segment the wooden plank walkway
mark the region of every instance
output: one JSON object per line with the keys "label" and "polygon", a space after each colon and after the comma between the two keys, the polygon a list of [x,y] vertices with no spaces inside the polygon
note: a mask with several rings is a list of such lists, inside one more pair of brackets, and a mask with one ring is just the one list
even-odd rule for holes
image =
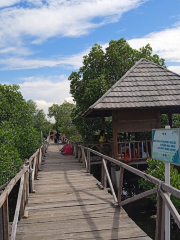
{"label": "wooden plank walkway", "polygon": [[26,209],[29,213],[29,217],[26,219],[22,219],[18,225],[16,240],[40,240],[81,239],[99,239],[97,240],[115,239],[150,240],[150,238],[131,220],[123,209],[115,208],[113,205],[113,197],[105,190],[100,190],[97,184],[97,180],[84,169],[77,159],[72,156],[64,156],[60,154],[58,146],[53,144],[49,146],[44,165],[38,175],[39,180],[35,180],[35,189],[36,193],[30,195]]}

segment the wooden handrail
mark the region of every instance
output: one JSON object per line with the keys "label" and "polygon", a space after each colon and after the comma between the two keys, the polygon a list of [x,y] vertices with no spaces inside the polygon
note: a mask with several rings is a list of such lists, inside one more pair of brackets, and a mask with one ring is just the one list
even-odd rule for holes
{"label": "wooden handrail", "polygon": [[155,184],[156,185],[161,185],[161,187],[163,190],[168,192],[174,195],[179,198],[180,198],[180,190],[177,189],[154,177],[141,171],[130,166],[124,163],[110,157],[102,154],[94,150],[90,149],[86,147],[83,148],[86,149],[95,154],[121,167],[122,167],[127,170],[133,173],[134,173],[139,176]]}
{"label": "wooden handrail", "polygon": [[19,212],[21,212],[20,217],[22,217],[24,213],[25,206],[27,202],[29,195],[29,190],[30,188],[30,192],[34,192],[34,179],[37,179],[37,174],[42,161],[42,159],[45,155],[45,153],[49,145],[50,137],[48,137],[43,143],[41,147],[36,151],[22,167],[22,168],[16,175],[7,185],[3,191],[0,196],[0,214],[3,213],[0,217],[2,221],[0,221],[0,226],[1,240],[9,240],[9,219],[8,201],[8,197],[13,188],[17,182],[21,179],[16,207],[13,224],[12,223],[11,239],[10,237],[11,240],[15,240],[16,234],[17,224],[18,220]]}
{"label": "wooden handrail", "polygon": [[[152,176],[134,168],[126,164],[96,151],[84,146],[80,145],[79,147],[84,151],[86,150],[88,152],[87,156],[87,160],[88,164],[86,165],[87,171],[91,168],[89,167],[90,163],[90,153],[92,153],[102,158],[102,174],[103,174],[101,183],[105,188],[104,179],[104,169],[108,180],[115,203],[117,203],[118,202],[119,206],[122,206],[129,203],[137,200],[151,195],[157,193],[158,197],[157,217],[156,222],[156,233],[155,240],[161,240],[164,233],[163,218],[164,217],[162,204],[163,206],[163,201],[167,206],[170,212],[178,226],[180,229],[180,216],[167,193],[167,192],[179,198],[180,198],[180,190],[179,190],[164,182]],[[123,175],[124,169],[125,169],[139,176],[148,181],[153,183],[158,186],[153,189],[147,191],[127,199],[123,201],[121,201],[122,188],[123,180]],[[113,186],[107,169],[106,162],[104,161],[108,161],[117,165],[120,166],[120,176],[119,183],[118,196],[118,200],[115,194]]]}
{"label": "wooden handrail", "polygon": [[22,177],[27,170],[27,167],[25,167],[18,173],[17,174],[9,183],[6,187],[5,189],[0,196],[0,209],[4,203],[6,199],[6,196],[10,194],[11,191],[20,178]]}

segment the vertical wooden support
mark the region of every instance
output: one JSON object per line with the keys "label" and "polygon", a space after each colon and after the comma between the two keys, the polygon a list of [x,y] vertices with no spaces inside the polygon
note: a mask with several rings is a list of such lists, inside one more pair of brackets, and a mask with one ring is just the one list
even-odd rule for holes
{"label": "vertical wooden support", "polygon": [[161,240],[164,240],[165,236],[165,203],[163,200],[162,209],[162,218],[161,231]]}
{"label": "vertical wooden support", "polygon": [[102,158],[101,169],[101,183],[103,187],[104,185],[104,169],[103,160]]}
{"label": "vertical wooden support", "polygon": [[[134,159],[136,155],[135,148],[135,143],[133,143],[133,149]],[[131,157],[132,157],[132,156],[131,155]]]}
{"label": "vertical wooden support", "polygon": [[37,179],[37,154],[34,158],[33,167],[33,180],[36,179]]}
{"label": "vertical wooden support", "polygon": [[88,165],[89,173],[91,173],[91,163],[90,150],[88,150],[88,157],[89,161],[88,159]]}
{"label": "vertical wooden support", "polygon": [[26,173],[24,173],[24,180],[22,192],[22,195],[20,207],[20,219],[24,216],[24,212],[26,201]]}
{"label": "vertical wooden support", "polygon": [[162,231],[161,227],[162,229],[163,217],[163,200],[161,196],[159,191],[158,190],[157,197],[157,212],[156,225],[156,229],[155,240],[162,240],[163,236],[162,235]]}
{"label": "vertical wooden support", "polygon": [[80,163],[80,148],[79,147],[77,148],[78,154],[78,160]]}
{"label": "vertical wooden support", "polygon": [[38,159],[39,157],[39,167],[41,170],[42,159],[42,155],[41,146],[39,149]]}
{"label": "vertical wooden support", "polygon": [[113,150],[114,156],[115,157],[113,158],[118,159],[118,149],[117,134],[117,120],[116,111],[112,111],[112,115],[113,119],[112,117],[113,121],[113,146],[114,152]]}
{"label": "vertical wooden support", "polygon": [[148,142],[146,140],[146,153],[147,159],[149,157],[148,148]]}
{"label": "vertical wooden support", "polygon": [[19,189],[17,202],[16,207],[14,218],[12,226],[11,240],[15,240],[16,236],[17,225],[19,213],[21,201],[23,189],[24,181],[24,173],[21,178],[20,186]]}
{"label": "vertical wooden support", "polygon": [[152,140],[150,143],[151,152],[151,156],[149,157],[152,157]]}
{"label": "vertical wooden support", "polygon": [[87,163],[87,172],[89,172],[89,150],[87,148],[87,159],[86,157]]}
{"label": "vertical wooden support", "polygon": [[[30,173],[29,171],[30,179],[30,193],[34,193],[34,169],[32,169],[31,165],[30,168]],[[31,164],[32,164],[32,163],[31,162]]]}
{"label": "vertical wooden support", "polygon": [[0,210],[0,239],[4,240],[4,230],[3,217],[3,207],[1,207]]}
{"label": "vertical wooden support", "polygon": [[136,143],[138,144],[138,158],[140,158],[140,145],[139,147],[140,142]]}
{"label": "vertical wooden support", "polygon": [[124,158],[124,162],[125,161],[126,153],[126,142],[124,143],[125,145],[124,149],[125,148]]}
{"label": "vertical wooden support", "polygon": [[2,207],[0,209],[0,239],[3,240],[9,240],[9,217],[8,202],[8,195],[7,193],[6,198],[5,202],[4,202]]}
{"label": "vertical wooden support", "polygon": [[[103,185],[106,189],[107,187],[107,175],[105,170],[104,173],[104,183]],[[107,161],[105,161],[106,167],[107,165]]]}
{"label": "vertical wooden support", "polygon": [[83,155],[85,155],[83,147],[81,147],[81,153],[83,166],[85,166],[85,156]]}
{"label": "vertical wooden support", "polygon": [[45,144],[43,144],[43,159],[45,156]]}
{"label": "vertical wooden support", "polygon": [[3,211],[4,225],[4,238],[5,240],[9,240],[9,217],[8,202],[8,196],[7,198],[3,205]]}
{"label": "vertical wooden support", "polygon": [[29,193],[29,167],[28,170],[26,173],[26,205],[28,203]]}
{"label": "vertical wooden support", "polygon": [[74,155],[76,159],[77,157],[77,143],[75,143],[74,148]]}
{"label": "vertical wooden support", "polygon": [[118,202],[119,206],[121,202],[121,197],[122,193],[123,183],[124,169],[123,167],[120,167],[120,175],[119,182],[118,197]]}

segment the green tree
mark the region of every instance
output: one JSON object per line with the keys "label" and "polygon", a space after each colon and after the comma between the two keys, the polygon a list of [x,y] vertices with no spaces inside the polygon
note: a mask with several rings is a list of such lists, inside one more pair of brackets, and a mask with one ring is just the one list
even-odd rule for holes
{"label": "green tree", "polygon": [[[146,171],[145,172],[150,175],[155,177],[163,181],[165,181],[165,166],[164,162],[151,159],[149,159],[147,160],[148,164],[148,167]],[[170,181],[172,186],[180,190],[180,174],[179,174],[177,169],[172,165],[171,164],[170,173]],[[154,188],[154,184],[149,182],[143,179],[140,179],[140,184],[143,188],[145,191]],[[171,195],[171,199],[176,208],[177,208],[178,212],[180,212],[180,203],[179,198],[178,198],[173,195]],[[155,203],[157,202],[156,195],[154,195],[150,197]]]}
{"label": "green tree", "polygon": [[55,125],[56,130],[60,131],[61,133],[65,133],[68,138],[75,141],[80,141],[81,139],[81,138],[75,126],[72,122],[72,113],[76,106],[73,104],[66,101],[64,101],[63,104],[59,105],[58,104],[54,104],[47,110],[49,111],[48,116],[50,117],[54,117],[56,122]]}
{"label": "green tree", "polygon": [[[73,122],[82,136],[85,141],[90,141],[93,137],[94,133],[101,129],[101,119],[82,119],[81,115],[106,92],[109,88],[125,74],[136,62],[142,58],[146,58],[164,67],[165,68],[164,59],[159,58],[158,54],[152,55],[152,49],[148,43],[145,47],[140,48],[139,51],[132,48],[130,46],[125,39],[122,38],[116,41],[114,40],[110,41],[109,45],[104,52],[101,45],[95,44],[90,51],[88,55],[84,56],[83,65],[78,72],[72,72],[69,78],[70,82],[70,91],[76,103],[76,108],[73,112]],[[105,122],[105,130],[107,133],[110,120],[108,118]]]}
{"label": "green tree", "polygon": [[47,136],[49,132],[52,127],[52,124],[46,119],[46,115],[43,110],[44,109],[37,109],[37,107],[36,103],[31,100],[28,100],[27,102],[31,116],[32,116],[33,123],[33,127],[40,133],[42,131],[45,137],[46,136]]}
{"label": "green tree", "polygon": [[12,177],[18,170],[20,166],[26,158],[29,158],[40,145],[40,137],[38,133],[33,126],[33,119],[29,110],[29,106],[23,98],[19,90],[19,86],[15,85],[0,85],[0,113],[1,111],[0,120],[0,170],[0,184],[2,184],[8,179]]}

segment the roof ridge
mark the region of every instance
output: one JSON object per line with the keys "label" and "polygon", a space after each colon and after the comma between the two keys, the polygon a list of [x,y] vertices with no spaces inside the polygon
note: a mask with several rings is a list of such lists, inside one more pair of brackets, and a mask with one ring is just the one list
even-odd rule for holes
{"label": "roof ridge", "polygon": [[103,100],[106,96],[106,94],[107,96],[110,91],[111,93],[111,89],[112,90],[118,85],[120,81],[123,81],[126,76],[133,70],[134,70],[135,67],[142,61],[143,61],[143,58],[142,58],[138,61],[125,73],[113,86],[104,94],[92,105],[87,109],[87,111],[90,107],[92,109],[94,105],[98,104],[99,102]]}

